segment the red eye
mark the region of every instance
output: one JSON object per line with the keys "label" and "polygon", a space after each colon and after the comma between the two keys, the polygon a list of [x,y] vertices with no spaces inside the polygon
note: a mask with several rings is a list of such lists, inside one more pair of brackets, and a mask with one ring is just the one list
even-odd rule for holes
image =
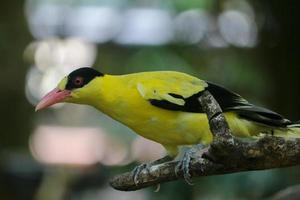
{"label": "red eye", "polygon": [[76,86],[82,86],[83,84],[83,78],[81,77],[77,77],[73,80],[73,84]]}

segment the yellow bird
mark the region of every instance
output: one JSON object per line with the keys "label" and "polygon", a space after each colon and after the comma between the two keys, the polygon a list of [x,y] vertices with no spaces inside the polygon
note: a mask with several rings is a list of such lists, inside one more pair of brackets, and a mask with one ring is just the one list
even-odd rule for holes
{"label": "yellow bird", "polygon": [[[80,104],[86,104],[92,106],[118,121],[124,124],[140,135],[144,137],[162,144],[166,149],[169,156],[174,157],[178,154],[178,148],[185,145],[208,144],[212,141],[212,134],[210,130],[207,117],[198,101],[198,98],[204,90],[208,90],[215,98],[220,105],[231,130],[235,136],[244,137],[254,137],[264,134],[272,134],[280,136],[286,136],[297,137],[300,133],[300,124],[294,123],[278,114],[270,110],[256,106],[250,103],[237,94],[215,84],[201,80],[193,76],[183,73],[172,71],[163,71],[143,72],[124,75],[113,75],[103,74],[91,68],[81,68],[74,71],[67,76],[63,78],[55,89],[47,94],[36,106],[36,110],[40,110],[60,102],[66,102]],[[184,163],[184,168],[185,178],[189,178],[188,169],[188,163]],[[137,169],[135,176],[137,176],[141,169]]]}

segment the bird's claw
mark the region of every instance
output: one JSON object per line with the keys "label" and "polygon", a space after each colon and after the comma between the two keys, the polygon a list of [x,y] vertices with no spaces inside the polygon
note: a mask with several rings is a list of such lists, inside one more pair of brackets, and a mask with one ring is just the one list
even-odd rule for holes
{"label": "bird's claw", "polygon": [[190,173],[190,164],[192,159],[198,158],[200,158],[196,155],[199,150],[203,150],[204,149],[204,145],[200,144],[197,145],[187,150],[184,154],[182,158],[179,162],[175,168],[175,173],[177,177],[180,171],[184,172],[183,173],[183,177],[186,182],[190,185],[194,185],[193,184],[191,179],[192,177]]}
{"label": "bird's claw", "polygon": [[175,168],[175,173],[177,177],[179,175],[177,174],[181,171],[183,172],[183,176],[185,181],[190,185],[193,185],[191,178],[190,169],[190,164],[191,160],[194,156],[194,153],[190,151],[186,151],[188,152],[185,152],[183,157],[179,162]]}
{"label": "bird's claw", "polygon": [[150,167],[154,165],[160,164],[173,159],[171,158],[173,157],[167,156],[164,157],[159,159],[155,161],[148,163],[144,163],[135,167],[132,172],[133,176],[133,180],[136,186],[137,184],[138,186],[139,181],[138,179],[141,172],[145,169],[147,170],[148,174],[150,174]]}
{"label": "bird's claw", "polygon": [[140,165],[139,165],[134,168],[132,172],[133,176],[133,180],[136,186],[137,184],[138,186],[139,181],[138,179],[141,172],[145,169],[148,171],[149,171],[150,165],[148,163],[144,163]]}

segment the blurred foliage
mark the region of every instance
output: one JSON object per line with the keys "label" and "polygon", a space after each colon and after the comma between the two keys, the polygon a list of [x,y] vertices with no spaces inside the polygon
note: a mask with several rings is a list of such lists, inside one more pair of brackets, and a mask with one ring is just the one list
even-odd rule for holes
{"label": "blurred foliage", "polygon": [[[99,54],[96,61],[95,67],[106,73],[122,74],[141,71],[160,70],[176,70],[186,72],[217,83],[224,85],[241,94],[252,102],[267,106],[294,120],[299,119],[300,103],[300,75],[300,33],[299,14],[297,3],[293,1],[253,1],[249,3],[253,6],[260,28],[258,46],[251,48],[239,48],[230,46],[223,48],[201,48],[197,45],[172,44],[161,46],[121,46],[114,43],[97,45]],[[44,119],[38,119],[40,115],[35,115],[33,106],[28,103],[24,93],[26,72],[28,68],[28,63],[24,63],[22,56],[25,48],[33,39],[30,35],[24,14],[24,2],[16,0],[2,2],[1,7],[0,30],[0,60],[1,72],[0,87],[2,94],[0,99],[1,117],[1,150],[0,199],[46,199],[43,195],[50,193],[58,195],[65,191],[62,187],[59,194],[56,186],[67,185],[76,196],[69,194],[74,199],[92,199],[92,195],[85,194],[86,191],[96,191],[100,189],[101,194],[111,190],[107,189],[107,177],[133,168],[133,164],[123,167],[112,167],[94,166],[90,169],[75,170],[70,173],[71,168],[63,166],[63,170],[40,165],[33,161],[29,154],[28,139],[35,125],[40,121],[46,120],[53,121],[57,120],[57,115],[44,116]],[[181,181],[169,183],[161,185],[160,192],[154,193],[154,188],[146,189],[146,198],[144,193],[133,193],[147,199],[259,199],[268,197],[281,189],[299,182],[300,174],[298,166],[292,168],[240,173],[236,174],[200,178],[195,181],[195,186],[190,186]],[[177,11],[198,8],[219,12],[227,1],[193,0],[186,1],[178,0],[162,2],[131,1],[113,1],[121,7],[138,4],[143,5],[173,5]],[[113,122],[106,117],[100,116],[94,111],[88,112],[93,119],[87,123],[93,124],[100,123],[105,129],[109,129],[115,136],[129,141],[132,136],[129,130]],[[97,3],[112,4],[112,1],[74,1],[73,4]],[[65,124],[75,125],[71,117],[64,120]],[[126,137],[118,135],[126,131]],[[130,193],[121,193],[125,198]],[[96,176],[103,173],[107,176]]]}

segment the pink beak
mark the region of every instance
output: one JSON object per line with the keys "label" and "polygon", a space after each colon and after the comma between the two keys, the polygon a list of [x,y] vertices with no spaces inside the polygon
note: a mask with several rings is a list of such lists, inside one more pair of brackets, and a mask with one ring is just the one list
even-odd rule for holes
{"label": "pink beak", "polygon": [[70,96],[71,91],[67,90],[61,90],[57,88],[54,89],[44,96],[41,100],[37,105],[35,109],[35,111],[41,110],[50,106],[57,103],[61,102],[67,98],[67,97],[71,97]]}

